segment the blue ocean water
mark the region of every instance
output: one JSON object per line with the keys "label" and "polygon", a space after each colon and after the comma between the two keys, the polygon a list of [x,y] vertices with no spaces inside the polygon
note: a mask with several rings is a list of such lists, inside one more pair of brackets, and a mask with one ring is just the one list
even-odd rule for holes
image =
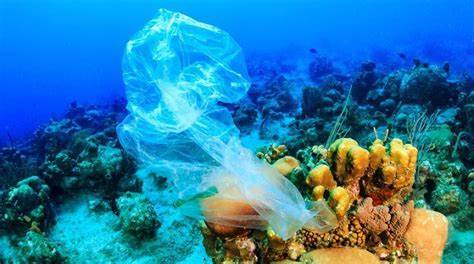
{"label": "blue ocean water", "polygon": [[126,41],[149,19],[162,7],[181,12],[224,29],[230,33],[244,49],[245,54],[251,57],[253,53],[302,54],[311,46],[326,55],[348,60],[362,61],[368,59],[384,62],[401,51],[411,58],[416,57],[427,59],[434,63],[448,61],[458,70],[472,70],[474,66],[474,3],[469,0],[431,0],[335,1],[285,0],[235,1],[205,0],[173,1],[169,0],[154,1],[150,0],[85,0],[71,1],[49,0],[38,1],[18,0],[1,0],[0,5],[0,87],[2,95],[0,99],[0,138],[4,141],[8,133],[13,138],[19,138],[33,131],[36,126],[48,120],[51,116],[60,115],[73,100],[83,103],[106,102],[124,95],[121,72],[121,59]]}

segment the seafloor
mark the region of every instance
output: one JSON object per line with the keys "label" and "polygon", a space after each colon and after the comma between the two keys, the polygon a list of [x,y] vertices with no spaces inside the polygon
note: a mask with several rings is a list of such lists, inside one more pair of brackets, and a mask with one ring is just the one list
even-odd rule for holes
{"label": "seafloor", "polygon": [[[436,65],[400,54],[394,60],[381,63],[370,62],[335,61],[313,50],[301,58],[266,56],[253,57],[247,64],[253,82],[247,97],[236,104],[224,105],[232,111],[235,124],[240,128],[243,143],[254,150],[273,144],[284,144],[293,155],[305,147],[326,144],[336,123],[341,125],[335,137],[352,137],[364,147],[375,139],[375,134],[401,138],[407,141],[415,140],[419,151],[418,170],[412,196],[416,207],[429,208],[445,214],[450,222],[450,236],[443,258],[443,263],[474,263],[474,133],[474,78],[464,69],[452,69],[448,63]],[[140,170],[134,160],[126,154],[117,140],[116,126],[127,114],[124,100],[118,100],[106,105],[81,105],[74,102],[63,116],[45,124],[26,140],[8,142],[0,151],[0,263],[211,263],[204,250],[199,223],[178,214],[173,205],[178,192],[169,179],[150,170]]]}

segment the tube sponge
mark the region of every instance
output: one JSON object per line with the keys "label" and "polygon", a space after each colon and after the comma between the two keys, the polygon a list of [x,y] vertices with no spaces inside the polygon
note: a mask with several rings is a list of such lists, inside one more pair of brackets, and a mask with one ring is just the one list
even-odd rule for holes
{"label": "tube sponge", "polygon": [[337,181],[342,184],[347,184],[352,182],[356,182],[363,176],[369,165],[369,152],[365,149],[359,146],[355,140],[348,138],[342,138],[337,140],[329,147],[328,156],[328,161],[334,170]]}
{"label": "tube sponge", "polygon": [[[157,17],[153,19],[127,43],[123,63],[123,73],[130,114],[117,128],[119,139],[124,148],[146,166],[151,166],[162,175],[167,175],[184,196],[193,196],[211,188],[217,188],[216,199],[235,200],[253,207],[252,215],[235,214],[232,219],[216,218],[211,220],[217,224],[240,223],[248,217],[268,223],[279,236],[286,239],[305,225],[325,232],[336,225],[330,210],[322,203],[316,203],[309,210],[302,196],[294,185],[274,168],[257,158],[240,144],[239,133],[228,110],[217,102],[235,103],[246,94],[249,84],[244,57],[238,44],[225,32],[213,26],[196,21],[182,14],[161,9]],[[193,216],[203,218],[216,206],[199,206],[200,210],[189,210]]]}

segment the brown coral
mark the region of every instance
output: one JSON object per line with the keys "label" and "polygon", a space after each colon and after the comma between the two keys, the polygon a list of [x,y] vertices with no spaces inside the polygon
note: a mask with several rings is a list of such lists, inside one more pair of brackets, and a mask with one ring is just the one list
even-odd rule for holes
{"label": "brown coral", "polygon": [[235,237],[237,238],[230,239],[226,239],[223,246],[225,250],[224,263],[226,262],[232,263],[236,260],[242,261],[248,263],[256,263],[258,259],[255,250],[256,250],[256,246],[254,242],[251,238],[245,237]]}
{"label": "brown coral", "polygon": [[201,232],[203,235],[203,244],[207,254],[213,258],[214,262],[219,263],[234,263],[235,260],[243,261],[246,263],[256,263],[258,259],[256,252],[257,247],[254,240],[246,235],[226,238],[219,237],[214,234],[205,224],[201,224]]}
{"label": "brown coral", "polygon": [[409,201],[408,203],[403,205],[398,203],[393,205],[390,211],[391,217],[388,230],[387,229],[388,242],[394,242],[399,240],[405,233],[408,227],[410,221],[410,217],[414,209],[414,201]]}
{"label": "brown coral", "polygon": [[356,216],[365,227],[372,232],[377,235],[378,235],[389,228],[389,224],[391,217],[388,207],[383,205],[375,206],[372,203],[372,198],[365,198],[359,206],[356,213]]}
{"label": "brown coral", "polygon": [[333,247],[344,247],[348,246],[353,247],[359,247],[364,248],[365,246],[367,234],[367,230],[363,228],[358,219],[352,216],[347,219],[343,219],[340,223],[339,227],[330,231],[326,233],[320,233],[313,231],[310,229],[303,229],[297,232],[296,241],[304,245],[307,251],[320,248]]}

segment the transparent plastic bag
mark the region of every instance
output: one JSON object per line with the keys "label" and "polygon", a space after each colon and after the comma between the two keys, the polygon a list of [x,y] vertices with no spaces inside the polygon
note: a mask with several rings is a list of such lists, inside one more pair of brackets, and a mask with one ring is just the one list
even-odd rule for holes
{"label": "transparent plastic bag", "polygon": [[[324,203],[315,203],[310,211],[297,188],[287,179],[270,166],[255,158],[253,154],[241,145],[238,131],[228,110],[217,102],[233,103],[237,101],[247,93],[249,83],[244,57],[238,44],[225,32],[213,26],[198,22],[182,14],[161,9],[157,17],[153,19],[135,36],[127,44],[123,64],[123,73],[130,114],[117,128],[119,139],[124,148],[146,166],[152,166],[163,175],[167,175],[181,192],[182,197],[193,197],[210,189],[216,189],[215,197],[246,203],[255,210],[257,214],[222,215],[206,221],[227,225],[234,225],[244,218],[248,228],[260,228],[268,224],[283,238],[288,238],[305,225],[323,232],[333,228],[336,222],[334,215]],[[182,206],[188,209],[184,210],[189,216],[204,217],[212,208],[199,204],[200,200],[194,200],[197,204],[191,202]]]}

